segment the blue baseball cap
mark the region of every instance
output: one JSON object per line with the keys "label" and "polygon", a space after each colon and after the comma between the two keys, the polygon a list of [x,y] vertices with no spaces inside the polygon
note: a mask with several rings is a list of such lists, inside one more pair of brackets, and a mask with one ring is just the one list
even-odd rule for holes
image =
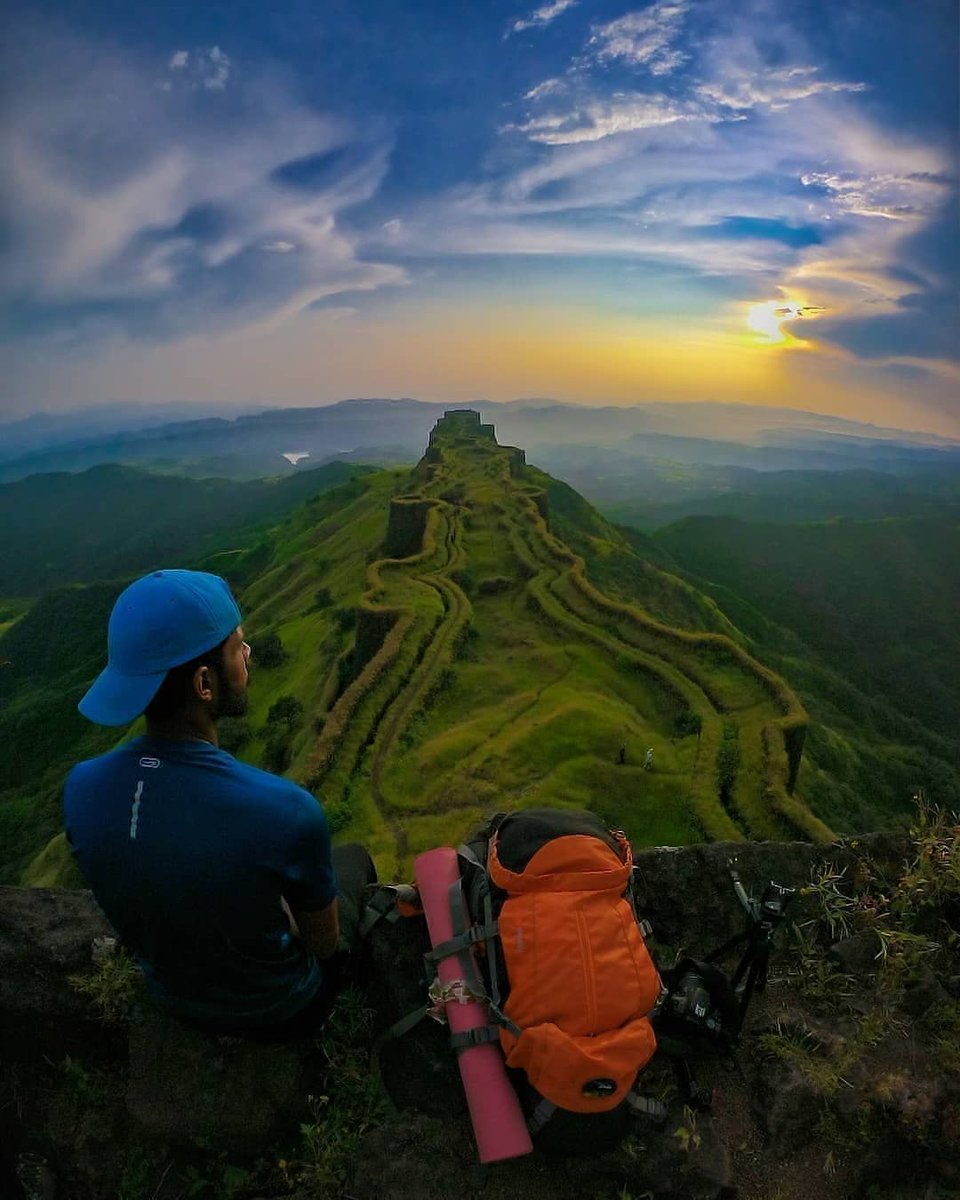
{"label": "blue baseball cap", "polygon": [[169,670],[221,644],[241,623],[241,613],[224,579],[205,572],[176,569],[156,571],[134,582],[119,595],[111,614],[108,627],[108,664],[78,704],[79,712],[93,722],[110,726],[126,724],[142,713],[156,694]]}

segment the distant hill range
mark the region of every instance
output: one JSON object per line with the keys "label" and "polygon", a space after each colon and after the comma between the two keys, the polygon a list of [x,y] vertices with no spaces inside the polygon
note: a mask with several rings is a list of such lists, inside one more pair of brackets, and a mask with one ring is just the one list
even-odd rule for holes
{"label": "distant hill range", "polygon": [[[524,446],[533,461],[566,476],[591,450],[613,450],[628,460],[664,460],[701,466],[736,466],[763,470],[790,469],[836,470],[878,467],[889,471],[917,465],[960,464],[960,442],[881,428],[824,415],[729,404],[649,404],[627,407],[587,407],[537,400],[478,405],[483,419],[495,422],[503,440]],[[416,461],[431,427],[448,406],[409,399],[353,399],[323,407],[275,409],[231,417],[218,416],[131,428],[128,413],[121,428],[64,439],[53,418],[0,426],[0,482],[9,482],[37,472],[76,471],[104,463],[147,464],[184,474],[249,478],[295,470],[339,456],[378,462]],[[283,460],[283,456],[308,455],[296,465]],[[72,429],[84,428],[75,416]]]}
{"label": "distant hill range", "polygon": [[[527,463],[523,450],[501,445],[477,412],[454,411],[436,421],[417,467],[361,473],[296,505],[193,562],[227,575],[238,593],[255,650],[250,714],[223,727],[225,744],[247,760],[289,774],[316,791],[339,835],[371,844],[385,878],[405,877],[416,852],[458,836],[469,822],[494,810],[543,803],[591,807],[642,845],[683,843],[708,838],[813,838],[884,825],[907,811],[916,786],[943,803],[960,802],[957,731],[922,716],[889,681],[897,662],[883,659],[894,612],[877,617],[884,602],[882,569],[864,574],[856,538],[822,552],[849,556],[847,602],[856,612],[830,643],[817,635],[839,596],[828,587],[812,545],[803,552],[821,607],[790,607],[778,586],[804,588],[770,548],[760,564],[736,544],[753,545],[751,530],[726,533],[723,578],[708,553],[712,538],[683,525],[656,538],[612,525],[573,489]],[[0,877],[50,883],[64,878],[63,844],[56,839],[61,781],[71,762],[115,743],[116,733],[88,726],[75,712],[76,701],[103,662],[105,618],[122,581],[56,589],[10,615],[0,651],[0,741],[16,750],[0,759],[0,841],[7,848]],[[915,679],[926,671],[945,707],[956,615],[949,612],[949,577],[939,591],[935,543],[914,538],[913,559],[904,551],[897,578],[916,577],[931,622],[945,623],[943,638],[924,638],[915,623],[903,625],[903,653],[915,655]],[[784,582],[753,586],[749,572],[768,563]],[[888,595],[902,610],[913,598],[899,583]],[[111,475],[91,471],[75,480],[111,485]],[[40,476],[31,486],[63,487],[61,476]],[[869,542],[868,560],[885,551]]]}

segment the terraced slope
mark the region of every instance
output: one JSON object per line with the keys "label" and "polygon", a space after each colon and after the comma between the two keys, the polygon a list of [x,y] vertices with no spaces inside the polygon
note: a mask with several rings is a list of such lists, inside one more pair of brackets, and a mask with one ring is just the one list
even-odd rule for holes
{"label": "terraced slope", "polygon": [[[385,875],[409,873],[411,855],[451,837],[491,810],[543,803],[592,807],[643,844],[713,838],[830,837],[830,832],[794,792],[806,727],[804,711],[786,684],[723,634],[680,631],[638,608],[609,599],[586,579],[583,561],[550,532],[547,496],[518,449],[500,447],[475,413],[450,413],[438,423],[410,487],[392,496],[383,557],[369,563],[358,609],[355,646],[338,659],[339,695],[308,749],[301,738],[295,770],[323,801],[338,829],[371,843]],[[642,767],[650,749],[653,769]]]}
{"label": "terraced slope", "polygon": [[[811,813],[795,787],[806,727],[805,714],[786,684],[745,652],[742,635],[707,596],[658,566],[656,548],[634,545],[570,489],[524,463],[523,451],[499,446],[475,413],[459,413],[439,421],[419,467],[365,474],[315,498],[256,540],[196,563],[227,576],[240,595],[246,631],[256,645],[248,717],[223,724],[224,745],[245,760],[300,779],[322,800],[338,837],[370,843],[383,878],[407,877],[416,852],[459,839],[471,821],[498,810],[544,803],[592,808],[640,845],[681,844],[706,838],[827,837],[831,831]],[[33,883],[68,882],[68,858],[61,834],[22,876]],[[596,556],[590,578],[572,543]]]}

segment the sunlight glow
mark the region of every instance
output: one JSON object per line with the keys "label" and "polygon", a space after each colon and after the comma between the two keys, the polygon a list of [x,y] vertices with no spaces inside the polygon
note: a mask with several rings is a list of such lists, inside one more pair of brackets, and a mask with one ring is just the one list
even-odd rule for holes
{"label": "sunlight glow", "polygon": [[755,304],[748,309],[746,320],[750,329],[759,334],[768,344],[782,344],[791,339],[781,326],[785,322],[802,318],[806,310],[803,305],[793,302],[786,302],[773,300]]}

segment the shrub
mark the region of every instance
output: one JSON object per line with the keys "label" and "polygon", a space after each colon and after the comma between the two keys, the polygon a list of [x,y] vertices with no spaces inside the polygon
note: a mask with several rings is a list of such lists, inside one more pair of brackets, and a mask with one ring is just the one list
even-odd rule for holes
{"label": "shrub", "polygon": [[331,606],[334,602],[334,598],[329,588],[325,586],[320,588],[315,592],[314,599],[314,608],[317,610],[323,610]]}
{"label": "shrub", "polygon": [[267,668],[279,666],[285,661],[286,655],[282,641],[277,633],[267,633],[250,639],[251,657],[255,665]]}
{"label": "shrub", "polygon": [[463,567],[453,572],[450,577],[453,583],[460,587],[463,592],[467,595],[472,595],[475,589],[475,578],[471,569],[467,567]]}
{"label": "shrub", "polygon": [[270,733],[265,742],[263,761],[268,770],[278,773],[283,773],[289,767],[292,757],[290,732],[285,729],[280,729]]}
{"label": "shrub", "polygon": [[218,739],[220,748],[230,753],[235,754],[245,745],[249,742],[252,736],[252,730],[248,721],[238,717],[225,717],[218,722]]}
{"label": "shrub", "polygon": [[331,614],[334,623],[341,632],[345,632],[354,628],[356,621],[356,610],[351,607],[337,607]]}
{"label": "shrub", "polygon": [[268,712],[267,721],[267,726],[285,725],[292,731],[300,722],[304,711],[303,704],[295,697],[291,695],[283,695],[272,705]]}
{"label": "shrub", "polygon": [[691,709],[687,709],[679,714],[674,721],[674,727],[677,734],[681,736],[694,735],[700,736],[702,730],[702,717]]}
{"label": "shrub", "polygon": [[486,577],[480,580],[477,586],[477,590],[480,595],[492,595],[510,590],[514,582],[510,577],[503,575],[496,575]]}

